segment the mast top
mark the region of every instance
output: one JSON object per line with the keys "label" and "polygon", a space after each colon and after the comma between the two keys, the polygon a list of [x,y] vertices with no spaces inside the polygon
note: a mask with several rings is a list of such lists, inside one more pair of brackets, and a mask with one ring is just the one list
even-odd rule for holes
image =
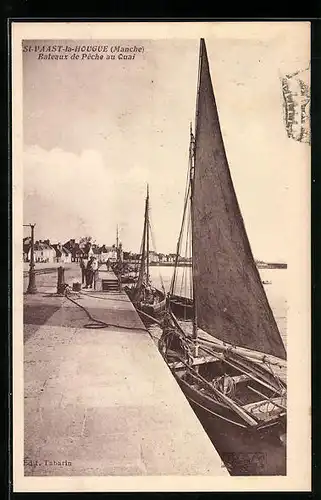
{"label": "mast top", "polygon": [[118,223],[116,226],[116,247],[118,250],[119,242],[119,236]]}

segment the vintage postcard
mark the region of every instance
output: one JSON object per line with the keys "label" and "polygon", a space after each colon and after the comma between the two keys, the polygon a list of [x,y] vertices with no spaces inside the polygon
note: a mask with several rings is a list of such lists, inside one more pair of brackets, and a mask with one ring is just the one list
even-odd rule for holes
{"label": "vintage postcard", "polygon": [[12,23],[13,233],[13,397],[13,491],[310,491],[310,200],[310,24],[306,22],[116,23]]}

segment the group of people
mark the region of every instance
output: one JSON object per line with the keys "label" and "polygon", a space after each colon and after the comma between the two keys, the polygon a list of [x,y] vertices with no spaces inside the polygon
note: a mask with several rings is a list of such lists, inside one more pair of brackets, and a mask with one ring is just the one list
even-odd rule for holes
{"label": "group of people", "polygon": [[85,288],[92,288],[95,278],[96,273],[98,270],[98,262],[97,258],[94,257],[96,256],[90,256],[90,259],[86,256],[80,259],[80,266],[82,273],[82,282],[83,286],[85,283]]}

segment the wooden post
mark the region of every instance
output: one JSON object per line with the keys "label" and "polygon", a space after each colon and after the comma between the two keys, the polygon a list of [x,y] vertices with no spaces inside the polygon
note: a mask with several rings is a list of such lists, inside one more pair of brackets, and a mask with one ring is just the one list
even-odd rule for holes
{"label": "wooden post", "polygon": [[65,288],[65,284],[64,273],[65,269],[61,266],[59,267],[58,268],[58,273],[57,290],[57,294],[62,295],[64,294]]}

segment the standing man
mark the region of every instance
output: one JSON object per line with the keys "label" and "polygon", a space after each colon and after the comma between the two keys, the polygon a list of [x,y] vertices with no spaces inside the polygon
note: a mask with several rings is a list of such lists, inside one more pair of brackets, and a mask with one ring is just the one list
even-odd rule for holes
{"label": "standing man", "polygon": [[86,271],[86,284],[85,288],[92,288],[94,272],[93,269],[93,264],[94,258],[95,257],[91,256],[87,264]]}
{"label": "standing man", "polygon": [[85,282],[86,274],[86,269],[88,262],[88,260],[86,256],[82,256],[80,259],[80,266],[82,274],[82,284],[86,283]]}
{"label": "standing man", "polygon": [[94,289],[96,289],[96,283],[98,276],[98,267],[99,267],[98,263],[98,259],[95,257],[93,257],[92,267],[93,273],[93,277]]}

